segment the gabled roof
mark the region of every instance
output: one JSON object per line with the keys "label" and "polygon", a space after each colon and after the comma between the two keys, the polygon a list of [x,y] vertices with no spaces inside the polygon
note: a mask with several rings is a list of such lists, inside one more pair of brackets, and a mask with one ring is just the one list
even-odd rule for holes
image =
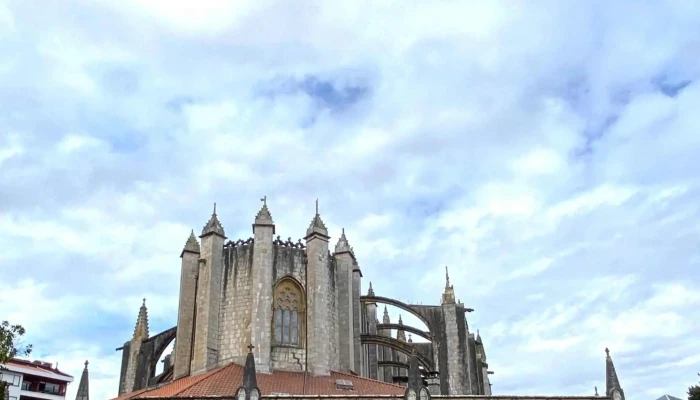
{"label": "gabled roof", "polygon": [[[304,379],[304,372],[278,371],[268,374],[257,374],[257,383],[263,395],[279,394],[300,395],[304,394],[311,395],[404,395],[405,387],[349,374],[332,371],[330,376],[313,376],[309,373]],[[193,376],[182,378],[158,388],[141,390],[123,395],[112,400],[125,400],[171,398],[202,398],[233,397],[236,391],[242,385],[243,366],[236,364],[230,364],[211,371]],[[352,389],[341,389],[337,387],[337,380],[352,381]]]}

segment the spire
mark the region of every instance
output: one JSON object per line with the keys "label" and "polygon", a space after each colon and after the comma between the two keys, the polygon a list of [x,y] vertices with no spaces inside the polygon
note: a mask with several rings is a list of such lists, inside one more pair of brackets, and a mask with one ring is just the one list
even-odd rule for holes
{"label": "spire", "polygon": [[442,304],[455,304],[455,298],[454,289],[453,287],[450,283],[448,270],[447,266],[445,266],[446,276],[446,284],[444,292],[442,296]]}
{"label": "spire", "polygon": [[89,400],[89,382],[88,363],[87,359],[84,364],[85,366],[80,379],[78,388],[76,396],[76,400]]}
{"label": "spire", "polygon": [[390,322],[390,317],[388,313],[388,311],[386,306],[385,304],[383,315],[383,323],[385,324],[389,324]]}
{"label": "spire", "polygon": [[[238,389],[235,398],[238,400],[242,400],[243,397],[246,400],[260,400],[260,391],[257,385],[255,359],[252,351],[254,347],[251,343],[248,347],[249,351],[246,358],[245,365],[243,369],[242,385]],[[245,395],[241,397],[241,391],[243,391]]]}
{"label": "spire", "polygon": [[185,252],[187,252],[199,254],[200,252],[200,246],[195,235],[193,230],[191,230],[191,233],[189,237],[186,242],[181,254],[181,258]]}
{"label": "spire", "polygon": [[[397,340],[404,342],[406,342],[406,340],[405,331],[402,329],[397,329]],[[403,322],[400,314],[399,317],[398,323],[399,325],[403,325]]]}
{"label": "spire", "polygon": [[316,213],[310,224],[309,228],[307,230],[307,238],[316,232],[326,238],[328,238],[328,233],[327,229],[325,225],[320,217],[318,206],[318,198],[316,201]]}
{"label": "spire", "polygon": [[214,203],[214,207],[212,215],[210,219],[204,227],[200,236],[200,238],[211,234],[215,234],[220,236],[225,237],[225,233],[223,228],[221,224],[218,219],[216,211],[216,203]]}
{"label": "spire", "polygon": [[482,343],[482,341],[479,330],[477,328],[477,333],[476,342],[481,343]]}
{"label": "spire", "polygon": [[255,220],[255,225],[274,225],[274,223],[266,202],[267,198],[265,195],[261,200],[263,202],[263,206],[257,214]]}
{"label": "spire", "polygon": [[[621,387],[613,362],[610,356],[610,352],[608,348],[605,349],[606,355],[606,396],[613,397],[613,400],[624,400],[624,392]],[[619,392],[619,397],[615,396],[615,392]]]}
{"label": "spire", "polygon": [[372,285],[372,283],[370,280],[369,285],[368,293],[367,295],[371,297],[374,297],[375,295]]}
{"label": "spire", "polygon": [[335,253],[337,253],[348,252],[353,253],[352,247],[350,247],[349,243],[346,237],[344,228],[342,228],[342,233],[335,247]]}
{"label": "spire", "polygon": [[139,312],[134,332],[133,339],[137,339],[143,340],[149,338],[149,332],[148,317],[147,308],[145,303],[146,299],[144,298],[141,306]]}

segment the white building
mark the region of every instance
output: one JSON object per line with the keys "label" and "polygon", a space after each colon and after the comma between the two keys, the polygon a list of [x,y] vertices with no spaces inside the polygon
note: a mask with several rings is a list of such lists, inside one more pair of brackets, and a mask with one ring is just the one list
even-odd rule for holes
{"label": "white building", "polygon": [[5,382],[9,383],[9,400],[64,400],[68,384],[73,381],[73,377],[60,371],[50,363],[39,361],[32,361],[17,359],[13,359],[7,364],[2,366],[0,370],[0,379]]}

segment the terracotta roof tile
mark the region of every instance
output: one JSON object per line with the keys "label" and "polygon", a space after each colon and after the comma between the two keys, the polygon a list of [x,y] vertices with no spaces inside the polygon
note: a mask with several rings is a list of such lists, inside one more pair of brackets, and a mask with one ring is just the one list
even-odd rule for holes
{"label": "terracotta roof tile", "polygon": [[[304,372],[275,371],[270,374],[258,373],[257,382],[263,395],[269,395],[275,393],[297,395],[403,395],[405,390],[402,386],[348,374],[333,371],[330,376],[318,376],[306,375],[306,390],[304,390]],[[123,396],[113,400],[191,397],[232,397],[242,382],[243,366],[233,363],[226,366],[201,374],[180,379],[157,389],[147,390],[132,393],[129,398]],[[353,382],[353,390],[338,389],[335,382],[340,379]]]}

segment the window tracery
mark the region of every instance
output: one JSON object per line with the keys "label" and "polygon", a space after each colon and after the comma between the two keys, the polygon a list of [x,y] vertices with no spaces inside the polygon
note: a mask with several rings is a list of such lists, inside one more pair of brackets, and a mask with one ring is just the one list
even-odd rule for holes
{"label": "window tracery", "polygon": [[302,347],[303,330],[304,326],[305,301],[304,294],[300,286],[293,280],[289,278],[284,278],[276,284],[274,292],[274,301],[273,305],[274,311],[273,324],[275,345]]}

